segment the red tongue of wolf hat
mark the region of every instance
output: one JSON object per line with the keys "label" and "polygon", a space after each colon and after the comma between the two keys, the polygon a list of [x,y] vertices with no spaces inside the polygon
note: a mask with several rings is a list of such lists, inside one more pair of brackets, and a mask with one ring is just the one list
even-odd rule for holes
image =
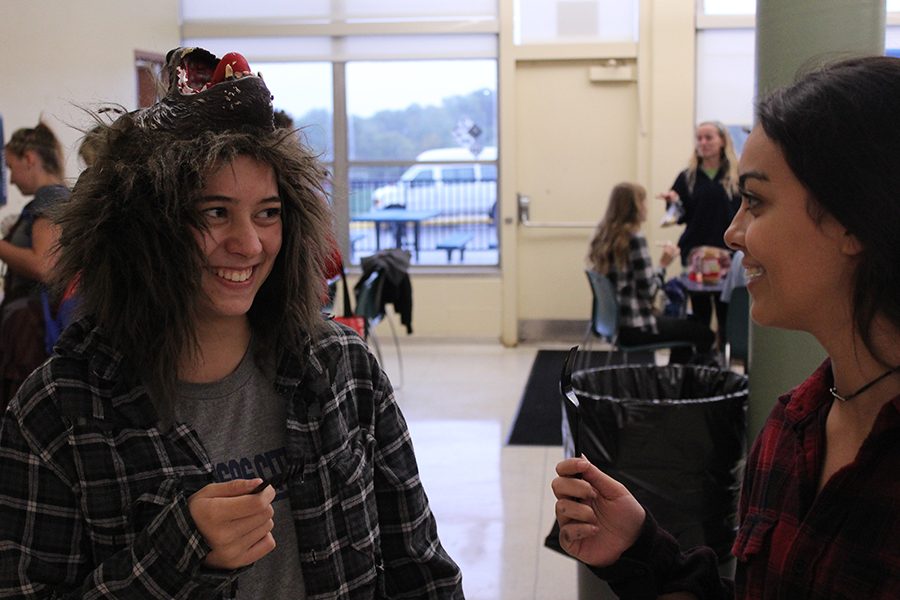
{"label": "red tongue of wolf hat", "polygon": [[204,131],[235,130],[258,128],[268,131],[274,130],[272,95],[260,76],[252,73],[245,58],[239,53],[231,52],[219,59],[207,50],[195,47],[179,47],[168,52],[165,69],[168,76],[168,88],[165,97],[154,105],[136,112],[135,119],[138,125],[153,130],[169,132],[179,137],[190,138]]}

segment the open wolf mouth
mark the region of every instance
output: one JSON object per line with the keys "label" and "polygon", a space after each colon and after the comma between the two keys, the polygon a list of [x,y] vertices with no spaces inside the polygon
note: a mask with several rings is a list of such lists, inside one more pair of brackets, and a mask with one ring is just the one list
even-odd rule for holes
{"label": "open wolf mouth", "polygon": [[150,129],[170,132],[182,137],[191,137],[202,131],[213,130],[240,129],[248,126],[270,130],[274,129],[272,95],[259,75],[252,72],[246,59],[240,53],[230,52],[220,59],[205,49],[193,47],[171,49],[166,58],[166,72],[168,76],[168,89],[165,97],[151,107],[138,111],[136,118],[138,125]]}

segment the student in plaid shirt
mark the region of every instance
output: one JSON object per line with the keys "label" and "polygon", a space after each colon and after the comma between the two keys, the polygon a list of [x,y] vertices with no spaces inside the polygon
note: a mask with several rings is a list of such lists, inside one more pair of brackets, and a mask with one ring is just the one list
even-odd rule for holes
{"label": "student in plaid shirt", "polygon": [[[647,216],[646,189],[636,183],[619,183],[612,189],[606,211],[598,225],[589,246],[588,263],[593,270],[608,277],[616,291],[619,308],[619,322],[618,339],[623,343],[633,345],[669,341],[687,341],[692,343],[699,353],[709,352],[715,336],[705,324],[693,319],[654,315],[654,298],[663,288],[666,268],[679,254],[678,248],[670,242],[664,245],[659,268],[653,267],[646,240],[640,229]],[[670,354],[670,364],[689,362],[692,357],[691,348],[675,347]]]}
{"label": "student in plaid shirt", "polygon": [[624,598],[652,598],[671,591],[679,598],[900,598],[900,344],[900,259],[897,242],[900,218],[900,58],[870,57],[842,61],[807,74],[789,87],[776,91],[758,107],[758,124],[749,136],[739,165],[742,205],[725,236],[730,247],[743,251],[754,320],[760,324],[807,331],[816,337],[830,357],[802,384],[779,399],[749,456],[739,509],[740,526],[733,550],[738,562],[735,582],[719,580],[715,556],[707,547],[681,551],[625,489],[581,457],[559,463],[553,485],[563,548],[595,569]]}
{"label": "student in plaid shirt", "polygon": [[210,53],[197,49],[180,49],[171,55],[173,93],[150,110],[127,114],[103,129],[100,155],[79,180],[71,203],[58,216],[62,231],[56,280],[66,282],[78,275],[83,316],[64,332],[52,357],[26,380],[0,423],[0,598],[290,599],[463,598],[460,571],[442,547],[418,473],[409,433],[386,377],[359,336],[320,314],[331,217],[322,195],[320,165],[293,132],[273,129],[271,96],[263,83],[233,56],[225,69]]}

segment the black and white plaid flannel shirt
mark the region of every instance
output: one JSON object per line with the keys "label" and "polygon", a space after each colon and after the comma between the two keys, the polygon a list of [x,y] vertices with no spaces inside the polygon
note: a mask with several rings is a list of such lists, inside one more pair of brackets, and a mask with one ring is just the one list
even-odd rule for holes
{"label": "black and white plaid flannel shirt", "polygon": [[619,303],[620,326],[656,331],[656,321],[654,315],[654,298],[664,284],[665,269],[653,267],[646,239],[641,232],[633,233],[629,241],[628,259],[626,269],[620,269],[612,260],[608,275],[616,290]]}
{"label": "black and white plaid flannel shirt", "polygon": [[[101,332],[84,320],[67,329],[55,355],[27,380],[3,417],[0,432],[0,592],[1,598],[235,598],[240,571],[215,571],[201,565],[209,549],[190,517],[186,498],[212,480],[211,465],[197,435],[183,423],[164,433],[156,428],[156,413],[143,386],[127,378],[119,355],[105,343]],[[394,597],[441,599],[463,599],[460,571],[442,547],[419,476],[407,427],[386,377],[357,334],[331,322],[325,333],[298,353],[280,352],[275,387],[288,403],[287,454],[290,462],[304,466],[287,484],[300,552],[298,559],[309,600]]]}

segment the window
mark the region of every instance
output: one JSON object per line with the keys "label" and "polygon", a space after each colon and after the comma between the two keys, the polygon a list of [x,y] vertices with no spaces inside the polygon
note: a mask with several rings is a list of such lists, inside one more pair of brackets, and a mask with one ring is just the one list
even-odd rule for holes
{"label": "window", "polygon": [[[496,264],[500,261],[497,248],[496,119],[496,60],[353,61],[346,65],[350,174],[350,208],[352,249],[351,262],[380,249],[384,239],[412,248],[419,247],[413,262],[422,265],[447,265],[447,251],[436,248],[452,236],[468,235],[464,253],[466,264]],[[388,228],[388,224],[354,219],[369,212],[388,208],[409,210],[410,221],[389,224],[392,235],[385,237],[377,227]],[[489,177],[477,177],[483,167]]]}
{"label": "window", "polygon": [[[718,120],[728,124],[735,144],[736,151],[740,153],[753,119],[753,105],[755,93],[755,26],[756,0],[698,0],[697,56],[696,61],[696,106],[697,122],[708,120]],[[900,0],[887,0],[887,25],[885,33],[886,55],[900,56],[900,15],[896,14],[900,9]]]}
{"label": "window", "polygon": [[[447,252],[436,248],[440,243],[466,234],[465,264],[499,265],[496,228],[497,52],[499,25],[497,0],[459,0],[455,2],[392,0],[362,0],[290,2],[286,0],[258,0],[250,5],[233,3],[226,6],[211,0],[181,0],[183,45],[203,47],[218,55],[237,49],[244,54],[254,69],[260,71],[272,91],[275,107],[287,113],[309,144],[328,164],[334,176],[334,205],[339,239],[348,230],[345,261],[356,265],[360,258],[388,245],[416,246],[414,265],[448,265]],[[388,207],[408,212],[392,214],[395,219],[408,214],[413,220],[386,223],[387,214],[376,212]],[[380,235],[389,229],[394,235]]]}
{"label": "window", "polygon": [[639,0],[518,0],[518,6],[514,37],[516,44],[626,42],[637,41],[638,37]]}
{"label": "window", "polygon": [[434,174],[432,168],[425,168],[427,169],[418,170],[413,177],[409,180],[411,187],[419,187],[432,186],[434,183]]}
{"label": "window", "polygon": [[442,182],[475,182],[475,171],[474,167],[455,168],[449,167],[443,170]]}
{"label": "window", "polygon": [[730,124],[751,124],[753,120],[753,104],[755,92],[755,37],[753,28],[702,29],[697,31],[696,86],[696,122],[712,120]]}
{"label": "window", "polygon": [[710,15],[755,15],[756,11],[756,0],[703,0],[701,5],[703,14]]}
{"label": "window", "polygon": [[352,62],[347,64],[347,99],[349,123],[349,153],[351,160],[411,160],[426,150],[443,147],[466,146],[473,144],[496,145],[496,62],[492,60],[421,60],[417,61]]}
{"label": "window", "polygon": [[696,122],[719,121],[726,124],[734,142],[735,151],[739,155],[753,120],[753,105],[755,94],[755,37],[754,22],[756,7],[756,0],[698,0],[698,13],[696,39]]}
{"label": "window", "polygon": [[255,62],[251,67],[260,73],[273,95],[273,102],[275,109],[284,111],[292,120],[295,127],[301,130],[306,143],[327,162],[333,161],[333,121],[332,73],[331,64],[326,62],[289,62],[277,63]]}

